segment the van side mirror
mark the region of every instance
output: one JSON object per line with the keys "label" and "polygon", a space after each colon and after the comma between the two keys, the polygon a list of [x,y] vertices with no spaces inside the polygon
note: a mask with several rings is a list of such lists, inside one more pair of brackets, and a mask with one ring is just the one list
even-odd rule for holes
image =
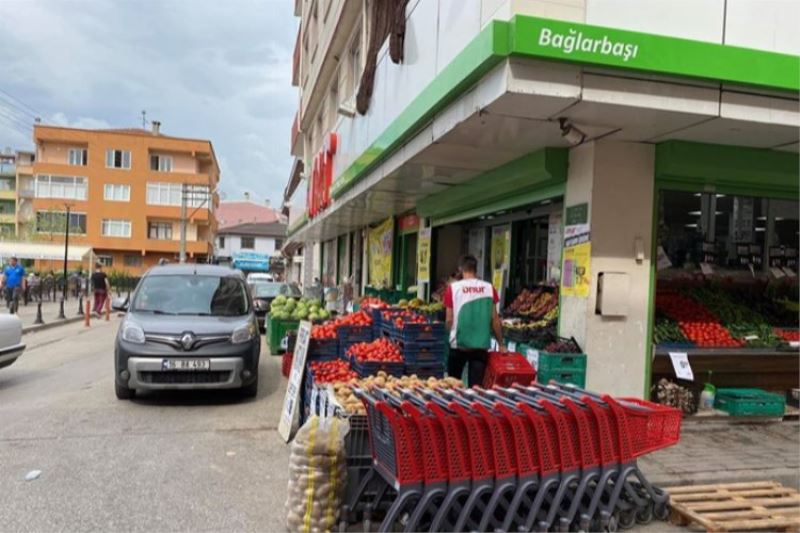
{"label": "van side mirror", "polygon": [[115,311],[126,312],[128,311],[129,303],[127,297],[125,298],[114,298],[112,301],[112,309]]}

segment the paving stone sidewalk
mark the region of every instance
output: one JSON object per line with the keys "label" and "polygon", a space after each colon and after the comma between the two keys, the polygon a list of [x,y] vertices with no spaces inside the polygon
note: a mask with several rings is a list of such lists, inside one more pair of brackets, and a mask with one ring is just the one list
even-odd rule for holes
{"label": "paving stone sidewalk", "polygon": [[[37,309],[37,302],[29,302],[27,306],[20,304],[17,314],[22,321],[24,329],[33,325],[36,319]],[[60,322],[58,318],[59,312],[59,302],[45,301],[42,304],[42,317],[45,324]],[[78,299],[71,298],[64,302],[64,313],[67,319],[72,319],[78,316]],[[0,302],[0,314],[7,314],[9,311],[4,302]]]}

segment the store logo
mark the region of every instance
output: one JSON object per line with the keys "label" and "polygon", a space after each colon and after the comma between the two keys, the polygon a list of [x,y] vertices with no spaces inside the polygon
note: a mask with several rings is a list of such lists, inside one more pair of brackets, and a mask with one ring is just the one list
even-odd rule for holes
{"label": "store logo", "polygon": [[485,292],[485,287],[463,287],[462,291],[463,291],[464,294],[484,294]]}
{"label": "store logo", "polygon": [[583,52],[620,57],[624,63],[638,56],[638,45],[621,42],[615,42],[604,35],[602,39],[586,37],[581,32],[571,28],[566,34],[556,33],[548,28],[542,28],[539,35],[538,44],[542,46],[547,46],[561,50],[565,55],[570,55],[576,52]]}

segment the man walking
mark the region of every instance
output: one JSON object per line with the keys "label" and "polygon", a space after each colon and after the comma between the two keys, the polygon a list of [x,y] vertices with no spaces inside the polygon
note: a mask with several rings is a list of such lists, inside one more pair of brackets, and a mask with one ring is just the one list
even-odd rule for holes
{"label": "man walking", "polygon": [[460,378],[466,365],[468,364],[468,386],[482,385],[487,362],[487,356],[493,334],[499,345],[501,353],[507,351],[503,344],[501,323],[497,311],[498,295],[491,284],[477,278],[477,261],[474,256],[468,255],[460,260],[460,272],[463,278],[448,285],[444,297],[444,304],[446,308],[446,325],[450,332],[450,351],[448,369],[448,374],[452,377]]}
{"label": "man walking", "polygon": [[95,272],[91,275],[91,280],[94,296],[94,300],[93,315],[101,316],[103,312],[106,299],[110,291],[110,283],[106,274],[102,270],[102,264],[97,263]]}
{"label": "man walking", "polygon": [[25,269],[18,262],[16,257],[11,257],[8,265],[3,269],[3,284],[7,306],[10,313],[15,314],[18,309],[20,299],[26,283],[25,274]]}

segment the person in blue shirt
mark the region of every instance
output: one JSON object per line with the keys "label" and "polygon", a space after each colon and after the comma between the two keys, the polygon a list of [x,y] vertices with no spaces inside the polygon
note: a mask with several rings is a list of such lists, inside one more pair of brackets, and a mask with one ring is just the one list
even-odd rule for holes
{"label": "person in blue shirt", "polygon": [[19,303],[26,282],[24,266],[19,265],[16,257],[11,257],[9,263],[3,270],[3,281],[2,285],[4,290],[7,306],[11,313],[16,313],[18,309]]}

